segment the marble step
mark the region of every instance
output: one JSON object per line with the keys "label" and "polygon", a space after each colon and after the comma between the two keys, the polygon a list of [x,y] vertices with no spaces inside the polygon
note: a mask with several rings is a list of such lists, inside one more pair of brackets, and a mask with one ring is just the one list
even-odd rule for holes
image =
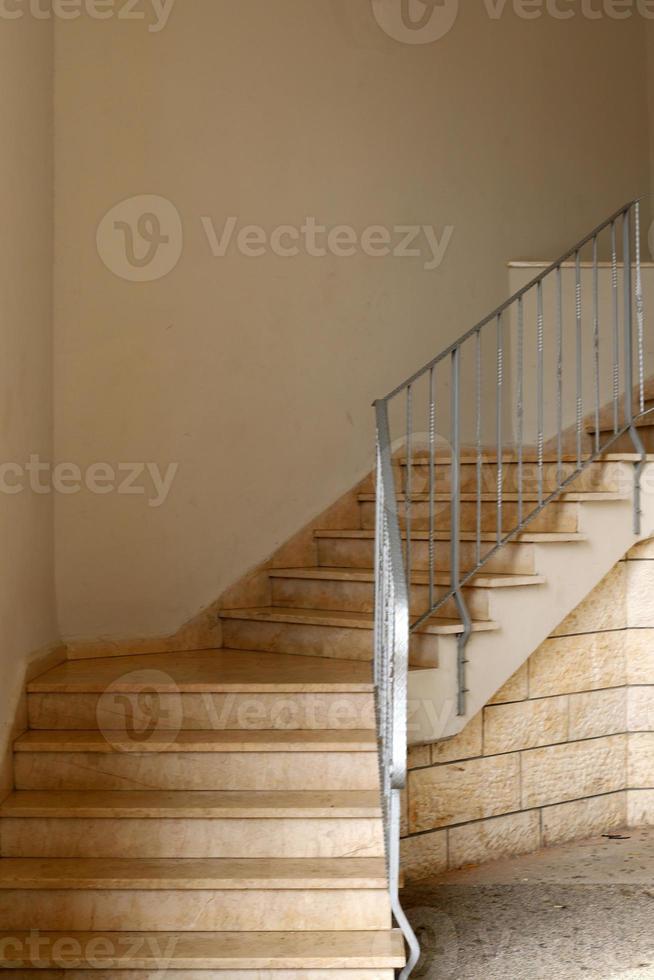
{"label": "marble step", "polygon": [[28,686],[29,725],[33,729],[101,729],[105,732],[120,730],[141,734],[155,725],[156,730],[293,730],[371,729],[375,727],[373,690],[370,664],[353,661],[223,649],[198,653],[154,655],[70,661],[42,675]]}
{"label": "marble step", "polygon": [[[372,661],[374,619],[371,613],[345,612],[279,607],[222,610],[223,634],[230,647],[257,648],[301,655],[305,650],[326,658]],[[462,632],[463,627],[459,619],[434,617],[411,635],[411,663],[414,668],[438,666],[438,639]],[[490,631],[499,628],[495,622],[488,620],[477,620],[473,624],[474,631]]]}
{"label": "marble step", "polygon": [[116,977],[116,970],[224,970],[231,979],[240,970],[321,970],[400,969],[405,963],[404,943],[398,930],[386,930],[355,932],[338,931],[297,933],[291,932],[249,933],[211,932],[198,933],[154,931],[150,933],[126,932],[76,932],[65,935],[55,932],[39,932],[37,945],[32,932],[0,932],[0,968],[29,967],[35,960],[42,969],[90,966]]}
{"label": "marble step", "polygon": [[0,891],[31,890],[103,890],[154,891],[171,890],[194,891],[221,890],[225,891],[264,890],[272,891],[318,889],[324,890],[385,889],[387,884],[385,860],[377,858],[234,859],[213,858],[191,859],[44,859],[36,858],[20,859],[0,858]]}
{"label": "marble step", "polygon": [[128,923],[131,929],[201,932],[205,931],[252,932],[321,930],[325,929],[360,930],[389,928],[391,919],[384,858],[283,860],[168,860],[164,861],[83,859],[65,860],[20,860],[4,859],[0,861],[0,918],[5,929],[30,929],[36,921],[40,930],[64,931],[94,929],[118,931]]}
{"label": "marble step", "polygon": [[[271,581],[273,603],[277,606],[362,612],[374,612],[374,569],[319,568],[273,569],[268,573]],[[543,584],[545,579],[535,574],[517,575],[487,572],[482,569],[465,590],[470,615],[479,620],[492,618],[491,595],[494,589],[525,587]],[[431,608],[429,600],[429,573],[417,569],[412,575],[410,608],[416,617]],[[451,577],[448,572],[436,571],[433,576],[434,601],[450,591]],[[457,609],[454,600],[448,600],[439,611],[439,616],[456,617]]]}
{"label": "marble step", "polygon": [[[537,493],[540,478],[546,491],[553,492],[562,481],[574,477],[571,489],[575,491],[627,491],[628,467],[624,466],[626,454],[615,454],[589,464],[575,476],[578,469],[576,455],[562,454],[560,465],[555,454],[546,453],[540,468],[537,453],[525,451],[522,464],[514,457],[504,459],[502,466],[503,485],[506,492],[517,492],[521,484],[524,492]],[[495,493],[497,488],[498,466],[496,455],[482,451],[480,465],[475,452],[464,455],[460,467],[461,491],[477,493],[479,479],[482,492]],[[394,460],[394,473],[397,490],[406,490],[410,476],[412,492],[428,492],[431,466],[428,453],[412,454],[410,471],[406,457],[399,457]],[[451,487],[451,461],[449,457],[436,456],[433,468],[434,489],[438,492],[448,492]],[[375,474],[371,475],[361,488],[367,492],[374,492]]]}
{"label": "marble step", "polygon": [[[396,975],[395,970],[355,968],[353,969],[315,970],[311,969],[283,970],[186,970],[168,969],[163,975],[161,970],[111,970],[111,980],[395,980]],[[67,969],[37,969],[5,969],[1,975],[9,980],[101,980],[106,974],[94,969],[87,970]]]}
{"label": "marble step", "polygon": [[28,732],[16,741],[14,756],[15,787],[20,790],[137,790],[145,787],[155,790],[218,790],[228,787],[234,791],[277,790],[372,790],[378,787],[377,740],[374,732],[207,732],[154,732],[145,740],[137,739],[130,733],[75,732],[53,731],[49,732]]}
{"label": "marble step", "polygon": [[[571,489],[575,491],[591,491],[626,492],[630,488],[625,485],[625,466],[619,461],[608,462],[602,461],[593,463],[576,475],[577,459],[562,460],[560,468],[556,458],[545,458],[541,469],[536,456],[526,453],[522,465],[516,461],[505,461],[502,465],[503,486],[506,492],[517,492],[520,486],[527,493],[537,494],[541,478],[545,492],[553,492],[562,481],[574,477]],[[461,492],[476,492],[480,481],[482,492],[496,493],[499,467],[496,461],[485,460],[483,456],[479,473],[476,459],[460,464]],[[410,475],[412,492],[429,492],[430,468],[428,456],[412,460]],[[447,461],[434,466],[434,485],[437,492],[449,491],[451,486],[451,464]],[[405,458],[396,469],[398,487],[406,491],[409,477],[408,465]]]}
{"label": "marble step", "polygon": [[[577,531],[579,527],[579,507],[580,503],[604,502],[624,499],[625,494],[604,492],[589,492],[585,493],[566,493],[551,501],[528,525],[531,531]],[[428,494],[414,493],[411,502],[411,527],[416,530],[429,530],[431,508]],[[480,506],[482,531],[498,530],[498,498],[491,494],[484,494]],[[461,528],[468,531],[476,529],[478,520],[478,506],[475,494],[461,494]],[[519,505],[516,494],[508,493],[503,496],[502,525],[504,533],[510,532],[519,522]],[[449,494],[438,494],[436,498],[434,510],[435,526],[440,529],[451,526],[451,500]],[[375,524],[375,494],[360,494],[359,498],[362,527],[373,528]],[[538,496],[526,493],[523,497],[523,520],[538,507]],[[402,527],[406,527],[405,494],[398,494],[398,517]]]}
{"label": "marble step", "polygon": [[381,812],[378,791],[348,792],[312,792],[154,791],[140,790],[125,792],[14,792],[0,807],[0,851],[5,857],[106,858],[328,858],[349,856],[378,857],[383,855]]}
{"label": "marble step", "polygon": [[[315,532],[318,554],[318,564],[322,567],[370,568],[374,566],[374,529],[360,530],[319,530]],[[535,545],[586,541],[584,534],[572,532],[560,533],[532,533],[526,532],[506,545],[487,561],[483,568],[484,573],[517,574],[529,575],[537,571],[535,560]],[[412,532],[412,568],[417,571],[428,569],[430,560],[429,531]],[[432,543],[435,567],[440,571],[449,570],[451,563],[451,537],[448,532],[435,532]],[[467,571],[477,564],[476,534],[467,531],[460,542],[460,556],[462,570]],[[487,532],[481,535],[480,553],[482,557],[495,547],[496,535]]]}

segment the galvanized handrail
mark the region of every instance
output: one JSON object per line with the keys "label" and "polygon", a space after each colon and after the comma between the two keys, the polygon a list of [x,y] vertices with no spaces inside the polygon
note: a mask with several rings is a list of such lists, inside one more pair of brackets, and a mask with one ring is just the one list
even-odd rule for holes
{"label": "galvanized handrail", "polygon": [[[645,412],[645,359],[639,201],[632,201],[621,207],[496,309],[375,404],[377,438],[375,578],[375,681],[387,862],[394,917],[407,939],[410,955],[401,980],[410,976],[420,956],[418,943],[399,900],[400,795],[407,778],[407,703],[410,634],[449,605],[461,621],[457,639],[458,715],[466,715],[466,649],[473,627],[464,589],[487,561],[529,524],[590,465],[626,434],[640,459],[634,466],[634,530],[640,530],[640,475],[647,456],[635,424]],[[436,548],[439,518],[444,518],[449,542],[449,586],[437,588]],[[600,316],[600,245],[610,257],[609,318]],[[565,332],[564,265],[574,259],[573,331]],[[610,350],[605,376],[611,392],[612,422],[602,430],[602,364]],[[525,486],[526,447],[531,446],[536,463],[536,484],[532,508]],[[590,245],[590,317],[585,315],[582,251]],[[449,415],[447,454],[437,457],[436,420]],[[465,428],[470,432],[468,463],[475,471],[463,501],[463,449]],[[492,499],[483,495],[483,470],[487,463],[496,467]],[[427,492],[415,496],[414,468],[427,466]],[[545,486],[546,439],[556,464],[553,485]],[[505,460],[516,467],[516,491],[509,497],[505,488]],[[448,488],[436,493],[436,465],[451,473]],[[404,472],[404,507],[398,507],[397,474]],[[483,387],[483,367],[493,361],[493,385]],[[593,391],[591,427],[585,414],[585,390]],[[392,438],[391,414],[403,416],[396,439]],[[545,393],[555,392],[557,411],[546,420],[550,405]],[[475,396],[462,399],[462,371],[468,354],[465,391]],[[553,310],[554,332],[546,331],[548,303]],[[525,359],[531,343],[532,362],[525,386]],[[609,343],[602,342],[601,327],[609,319]],[[468,531],[462,531],[462,503],[466,505]],[[484,343],[494,327],[489,355],[484,356]],[[493,416],[494,438],[488,439],[488,418]],[[531,421],[527,412],[530,394],[535,399]],[[620,268],[622,272],[622,318],[619,311]],[[427,539],[426,553],[418,561],[417,550]],[[634,391],[634,352],[637,358],[638,380]],[[551,348],[555,363],[546,368],[546,357]],[[530,421],[534,430],[532,443],[526,441]],[[426,421],[426,430],[415,424],[420,414]],[[638,340],[634,345],[634,299]],[[568,347],[575,349],[571,371]],[[481,547],[491,531],[491,547]],[[589,340],[592,357],[583,356]],[[461,551],[469,545],[464,563]],[[439,496],[446,506],[438,510]]]}

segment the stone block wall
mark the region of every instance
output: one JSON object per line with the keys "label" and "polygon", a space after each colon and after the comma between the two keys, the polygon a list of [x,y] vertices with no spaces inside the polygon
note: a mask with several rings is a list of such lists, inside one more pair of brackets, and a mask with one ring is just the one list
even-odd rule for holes
{"label": "stone block wall", "polygon": [[654,824],[654,540],[637,545],[600,583],[455,739],[412,749],[404,812],[403,868],[409,880],[624,827]]}

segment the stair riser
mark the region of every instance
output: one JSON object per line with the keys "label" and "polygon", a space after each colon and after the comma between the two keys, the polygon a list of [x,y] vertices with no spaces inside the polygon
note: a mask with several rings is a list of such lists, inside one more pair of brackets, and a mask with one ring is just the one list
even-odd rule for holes
{"label": "stair riser", "polygon": [[264,891],[209,890],[205,891],[138,891],[20,890],[0,892],[0,919],[5,930],[29,930],[37,923],[40,931],[121,931],[127,927],[134,931],[222,931],[237,932],[365,930],[390,928],[389,898],[383,890],[304,890]]}
{"label": "stair riser", "polygon": [[[344,692],[339,694],[254,693],[250,694],[158,694],[158,730],[236,730],[330,730],[375,729],[374,700],[373,695]],[[41,693],[28,695],[29,724],[31,729],[48,730],[78,730],[127,731],[131,723],[122,701],[120,708],[114,706],[104,697],[94,694]],[[135,716],[138,720],[137,699],[134,695]]]}
{"label": "stair riser", "polygon": [[[318,564],[325,567],[334,567],[368,569],[374,567],[374,543],[373,539],[333,538],[320,538],[318,542]],[[532,574],[536,571],[535,567],[533,546],[529,544],[511,544],[497,553],[484,566],[485,572],[492,573]],[[429,569],[429,551],[428,542],[412,540],[412,566],[416,571]],[[450,550],[451,546],[449,541],[436,541],[434,545],[434,555],[435,567],[440,570],[450,569]],[[474,542],[462,542],[461,547],[461,566],[464,571],[472,568],[476,563],[476,550]],[[481,542],[481,555],[493,547],[493,542]]]}
{"label": "stair riser", "polygon": [[378,788],[378,768],[376,752],[203,753],[85,753],[63,752],[54,753],[22,752],[14,755],[16,788],[20,790],[223,790],[227,788],[233,791],[300,790],[373,790]]}
{"label": "stair riser", "polygon": [[298,819],[274,818],[264,819],[142,819],[120,818],[97,819],[47,818],[7,818],[0,822],[1,851],[4,857],[77,858],[243,858],[381,857],[384,853],[381,818],[340,818]]}
{"label": "stair riser", "polygon": [[[271,578],[273,605],[283,607],[356,612],[372,612],[374,608],[374,583],[350,581],[331,581]],[[468,588],[466,592],[470,614],[475,620],[486,620],[490,618],[489,590],[484,588]],[[430,609],[428,586],[414,585],[411,589],[411,613],[417,616]],[[457,618],[458,609],[454,601],[450,600],[439,609],[439,617]],[[450,590],[437,586],[434,590],[435,601]]]}
{"label": "stair riser", "polygon": [[[237,620],[225,619],[223,623],[224,643],[232,648],[239,649],[316,656],[338,659],[372,661],[373,629],[360,629],[285,623],[271,623],[252,620]],[[413,635],[411,642],[411,665],[416,666],[438,666],[438,640],[437,636]]]}
{"label": "stair riser", "polygon": [[[165,971],[165,980],[394,980],[396,973],[392,970],[309,970],[300,969],[296,970],[191,970],[187,971],[169,970]],[[95,970],[33,970],[29,969],[13,970],[3,970],[2,976],[12,980],[102,980],[103,974]],[[164,980],[160,970],[112,970],[110,972],[111,980]]]}
{"label": "stair riser", "polygon": [[[554,501],[529,523],[528,531],[552,531],[573,532],[578,530],[578,503]],[[411,510],[411,525],[414,530],[429,530],[430,524],[428,502],[414,501]],[[495,502],[481,502],[481,531],[497,531],[497,506]],[[477,503],[463,501],[461,505],[461,530],[466,531],[475,531],[477,524]],[[518,526],[518,503],[504,503],[503,508],[503,520],[502,525],[506,533]],[[435,511],[435,529],[443,530],[451,527],[451,509],[449,504],[437,504]],[[375,503],[366,501],[360,504],[363,529],[372,529],[375,524]],[[523,513],[523,520],[534,510],[537,504],[525,502]],[[398,509],[401,527],[405,528],[405,519],[403,503],[401,501]]]}

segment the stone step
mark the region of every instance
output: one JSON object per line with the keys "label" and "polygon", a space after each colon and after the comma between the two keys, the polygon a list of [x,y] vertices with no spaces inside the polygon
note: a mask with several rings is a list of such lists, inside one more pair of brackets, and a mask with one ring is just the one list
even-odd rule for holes
{"label": "stone step", "polygon": [[[360,530],[319,530],[315,532],[318,554],[318,563],[322,567],[370,568],[374,566],[374,529]],[[524,533],[501,549],[483,566],[484,573],[521,574],[528,575],[536,572],[534,545],[554,543],[582,542],[586,540],[584,535],[572,532],[560,533]],[[412,566],[414,570],[425,570],[430,566],[429,531],[412,532]],[[450,569],[451,559],[451,538],[448,532],[435,532],[432,543],[435,567],[441,571]],[[477,550],[474,532],[467,532],[460,542],[461,569],[466,572],[477,563]],[[481,535],[480,552],[482,557],[495,547],[497,536],[487,532]]]}
{"label": "stone step", "polygon": [[379,791],[256,792],[210,791],[173,792],[140,790],[124,792],[14,792],[0,807],[0,850],[5,857],[76,858],[329,858],[350,856],[377,857],[384,855]]}
{"label": "stone step", "polygon": [[320,789],[365,790],[378,788],[377,744],[374,732],[208,732],[205,737],[193,732],[153,733],[147,741],[135,740],[132,734],[118,732],[108,740],[102,732],[29,732],[16,741],[14,758],[15,786],[20,790],[128,790],[146,787],[156,790],[219,790],[225,787],[239,791]]}
{"label": "stone step", "polygon": [[[374,570],[369,569],[333,568],[304,568],[300,569],[274,569],[269,572],[271,582],[273,603],[278,606],[365,612],[374,612]],[[525,587],[542,584],[546,581],[538,575],[515,575],[481,572],[471,582],[465,591],[470,615],[479,620],[492,618],[491,605],[491,594],[494,589]],[[413,615],[418,616],[430,609],[429,573],[417,570],[412,574],[410,606]],[[436,571],[433,576],[433,596],[435,601],[450,591],[452,577],[446,572]],[[455,617],[458,609],[454,600],[448,600],[439,611],[439,616]]]}
{"label": "stone step", "polygon": [[297,970],[400,969],[405,963],[404,942],[398,930],[384,930],[353,932],[338,931],[297,933],[291,932],[212,932],[198,933],[155,931],[151,932],[75,932],[64,936],[56,931],[39,933],[35,944],[33,932],[0,932],[0,969],[25,968],[37,962],[42,969],[90,966],[116,975],[115,970],[199,970],[224,971],[231,978],[240,970]]}
{"label": "stone step", "polygon": [[[374,623],[372,613],[344,612],[277,607],[222,610],[223,636],[231,648],[262,649],[300,655],[307,651],[327,658],[372,661]],[[463,627],[459,619],[434,617],[411,636],[411,663],[415,668],[438,666],[438,639],[462,632]],[[475,632],[497,630],[497,624],[490,620],[473,622]]]}
{"label": "stone step", "polygon": [[[163,975],[161,970],[111,970],[111,980],[165,980],[196,980],[395,980],[396,974],[394,970],[356,968],[342,970],[338,969],[316,970],[251,970],[185,970],[167,969]],[[5,969],[1,975],[9,980],[101,980],[106,975],[97,970],[57,969],[52,970],[46,969],[33,970],[29,969]]]}
{"label": "stone step", "polygon": [[[363,968],[348,970],[267,970],[263,973],[259,970],[166,970],[165,975],[159,970],[111,970],[111,980],[165,980],[195,980],[395,980],[396,975],[395,970],[374,969],[369,971]],[[24,970],[3,970],[2,976],[10,980],[98,980],[107,975],[95,970]]]}
{"label": "stone step", "polygon": [[137,930],[234,931],[297,931],[331,929],[351,930],[382,929],[390,927],[390,908],[384,859],[378,858],[304,860],[264,859],[231,860],[221,859],[130,860],[84,859],[4,859],[0,861],[0,914],[4,928],[29,929],[38,921],[40,930],[74,931],[84,929],[120,930],[127,923]]}
{"label": "stone step", "polygon": [[[626,499],[624,494],[587,492],[562,494],[551,502],[529,522],[529,529],[533,531],[577,531],[579,527],[579,504],[584,503],[603,502]],[[498,497],[492,494],[484,494],[479,505],[475,494],[462,494],[460,504],[461,526],[464,531],[474,531],[477,527],[480,510],[481,531],[498,531]],[[431,509],[429,494],[412,494],[410,513],[412,530],[429,530]],[[520,512],[517,494],[508,493],[503,496],[502,507],[502,533],[508,533],[519,525]],[[452,508],[449,494],[436,494],[434,511],[434,526],[440,530],[451,526]],[[359,498],[362,528],[373,528],[375,524],[376,506],[374,494],[360,494]],[[538,496],[533,494],[524,494],[523,499],[522,519],[525,520],[538,509]],[[406,527],[405,494],[398,494],[398,516],[401,527]]]}
{"label": "stone step", "polygon": [[154,655],[67,662],[36,679],[29,685],[28,702],[29,722],[31,729],[70,729],[132,732],[136,740],[153,727],[159,732],[169,730],[285,730],[374,729],[375,723],[371,665],[359,662],[223,649],[199,653]]}

